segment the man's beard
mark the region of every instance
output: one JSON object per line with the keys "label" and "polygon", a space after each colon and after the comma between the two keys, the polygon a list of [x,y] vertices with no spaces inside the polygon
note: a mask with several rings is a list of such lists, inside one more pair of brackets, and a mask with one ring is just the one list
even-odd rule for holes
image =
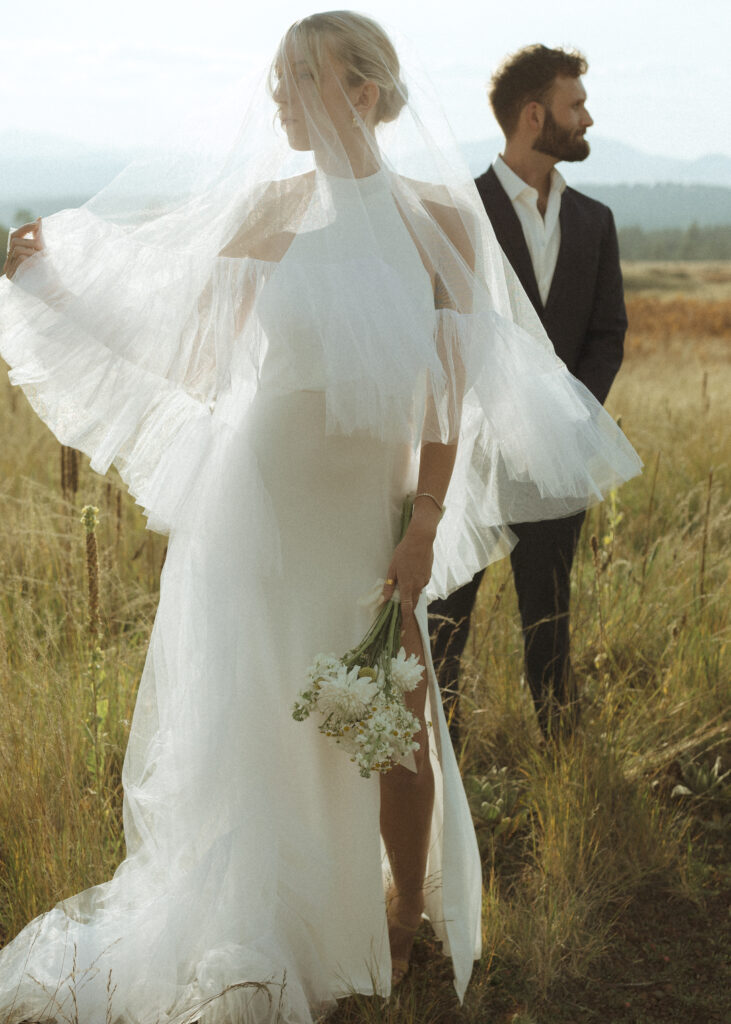
{"label": "man's beard", "polygon": [[569,130],[558,125],[548,107],[546,107],[544,124],[541,133],[533,144],[533,149],[550,156],[560,161],[573,162],[583,161],[589,155],[590,149],[589,143],[583,136],[575,135]]}

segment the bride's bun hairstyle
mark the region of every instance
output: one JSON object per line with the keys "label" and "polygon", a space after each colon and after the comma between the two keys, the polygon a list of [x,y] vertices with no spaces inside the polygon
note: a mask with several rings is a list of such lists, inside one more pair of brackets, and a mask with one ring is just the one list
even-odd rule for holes
{"label": "bride's bun hairstyle", "polygon": [[531,102],[547,103],[557,76],[577,78],[587,73],[588,65],[586,58],[576,50],[568,51],[558,48],[549,48],[541,44],[535,44],[523,48],[507,57],[492,77],[488,96],[494,115],[507,139],[516,131],[523,106]]}
{"label": "bride's bun hairstyle", "polygon": [[395,48],[383,28],[373,20],[363,15],[348,10],[317,13],[295,22],[287,31],[279,47],[280,54],[295,45],[317,76],[323,65],[326,51],[344,65],[348,86],[356,86],[365,81],[375,82],[379,89],[379,98],[374,110],[375,124],[392,121],[397,118],[408,97],[407,89],[400,77],[400,64]]}

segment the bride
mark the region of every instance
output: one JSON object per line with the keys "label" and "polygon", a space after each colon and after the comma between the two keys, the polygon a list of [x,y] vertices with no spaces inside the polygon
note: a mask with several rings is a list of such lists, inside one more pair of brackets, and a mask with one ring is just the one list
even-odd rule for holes
{"label": "bride", "polygon": [[[571,514],[639,470],[639,460],[616,426],[558,360],[499,250],[467,170],[449,144],[432,97],[404,75],[392,44],[378,24],[350,12],[330,12],[295,22],[280,43],[267,84],[281,127],[275,129],[262,96],[225,156],[132,167],[89,204],[13,231],[0,298],[0,350],[35,409],[63,443],[84,450],[101,473],[114,462],[154,529],[171,534],[160,598],[123,767],[126,856],[111,880],[66,900],[28,925],[0,954],[0,1020],[95,1022],[308,1022],[351,992],[387,995],[406,973],[415,932],[425,917],[450,957],[460,1000],[480,951],[481,869],[469,812],[443,716],[426,639],[426,596],[445,595],[513,543],[504,523]],[[398,587],[403,611],[403,646],[424,665],[423,682],[407,699],[420,724],[418,752],[380,778],[362,779],[340,750],[290,711],[316,652],[344,653],[360,638],[373,616],[361,598],[380,577],[386,598]],[[397,544],[401,503],[415,492],[413,519]]]}

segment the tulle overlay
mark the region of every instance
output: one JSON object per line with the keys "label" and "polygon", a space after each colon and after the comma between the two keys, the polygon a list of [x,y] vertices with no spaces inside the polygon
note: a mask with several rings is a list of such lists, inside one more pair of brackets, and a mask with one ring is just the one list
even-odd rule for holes
{"label": "tulle overlay", "polygon": [[[225,157],[134,166],[85,207],[51,216],[44,223],[46,248],[0,284],[0,352],[36,410],[63,443],[83,450],[101,473],[114,462],[154,529],[171,534],[159,602],[124,767],[126,857],[112,880],[67,901],[30,924],[0,955],[0,1019],[135,1022],[307,1022],[348,991],[388,994],[391,975],[384,902],[388,871],[379,839],[379,780],[365,780],[316,729],[292,722],[290,710],[315,653],[351,649],[370,622],[359,600],[386,571],[395,543],[403,496],[415,487],[422,443],[458,443],[457,461],[439,531],[429,597],[443,596],[512,546],[509,523],[575,513],[639,470],[638,458],[612,420],[561,364],[497,245],[471,179],[441,121],[428,127],[437,105],[414,79],[400,120],[372,137],[354,110],[338,128],[313,87],[279,54],[278,105],[308,126],[310,150],[299,151],[272,128],[270,98],[256,95],[245,126]],[[428,667],[430,746],[436,785],[425,911],[452,962],[460,999],[480,950],[481,869],[474,833],[428,655],[425,592],[418,608]],[[355,177],[342,146],[360,131],[372,158],[369,173]]]}
{"label": "tulle overlay", "polygon": [[[218,256],[203,282],[192,259],[132,241],[85,210],[64,212],[46,221],[47,251],[22,265],[13,283],[3,282],[2,353],[35,408],[61,441],[89,454],[93,468],[104,473],[113,461],[155,530],[168,532],[199,514],[195,495],[206,492],[201,480],[218,477],[229,436],[248,415],[257,392],[318,391],[324,398],[326,434],[349,436],[365,433],[384,441],[402,441],[416,452],[421,442],[458,442],[458,458],[439,535],[429,597],[442,596],[469,580],[479,568],[507,552],[513,540],[505,524],[569,515],[591,504],[639,470],[639,459],[620,431],[583,385],[570,375],[549,344],[497,309],[486,286],[472,288],[469,311],[434,307],[433,287],[398,205],[402,182],[383,171],[357,182],[323,175],[308,200],[327,209],[333,223],[317,227],[296,236],[280,262]],[[248,447],[238,453],[239,468],[250,480],[244,509],[268,525],[250,571],[279,571],[276,514]],[[89,270],[88,252],[104,265],[118,263],[112,275]],[[179,289],[187,297],[176,316],[167,298]],[[358,244],[366,225],[375,250],[369,257]],[[141,298],[133,309],[123,304],[128,290]],[[123,293],[116,287],[123,273],[128,279]]]}

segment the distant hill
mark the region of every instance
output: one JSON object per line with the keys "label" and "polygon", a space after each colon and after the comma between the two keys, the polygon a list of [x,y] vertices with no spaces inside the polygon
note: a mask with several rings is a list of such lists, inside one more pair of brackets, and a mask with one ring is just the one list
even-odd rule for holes
{"label": "distant hill", "polygon": [[574,187],[609,206],[612,210],[618,227],[639,227],[647,231],[653,231],[673,228],[684,229],[692,225],[707,226],[731,225],[731,188],[716,186],[703,186],[681,185],[665,183],[652,185],[600,185],[579,183]]}
{"label": "distant hill", "polygon": [[[731,188],[666,184],[650,185],[599,185],[577,183],[576,188],[609,206],[612,210],[618,228],[640,227],[645,231],[673,229],[685,230],[695,224],[702,227],[714,227],[731,224]],[[59,210],[82,205],[92,193],[53,197],[31,198],[22,204],[0,204],[0,224],[17,224],[17,213],[23,208],[34,216],[46,216]]]}
{"label": "distant hill", "polygon": [[635,227],[618,228],[620,254],[624,260],[647,260],[658,261],[679,260],[683,261],[700,260],[731,260],[731,225],[699,227],[695,224],[683,230],[675,228],[644,232],[643,228]]}
{"label": "distant hill", "polygon": [[[591,153],[586,161],[561,165],[561,172],[570,184],[582,181],[597,185],[616,184],[648,184],[665,183],[724,186],[731,188],[731,157],[721,154],[711,154],[691,160],[649,154],[620,142],[590,134]],[[461,144],[462,151],[474,175],[482,173],[502,149],[505,141],[501,138],[494,138]]]}
{"label": "distant hill", "polygon": [[[731,158],[720,155],[689,161],[649,155],[613,140],[592,137],[592,153],[586,162],[560,165],[569,183],[612,207],[618,227],[639,227],[647,231],[731,224]],[[0,224],[16,223],[16,213],[24,208],[36,217],[81,204],[115,177],[138,153],[127,150],[97,149],[66,139],[28,133],[0,132]],[[474,175],[484,171],[501,147],[499,138],[463,144],[462,149]]]}
{"label": "distant hill", "polygon": [[40,216],[44,217],[65,209],[77,208],[85,203],[93,193],[69,195],[62,196],[32,197],[23,202],[0,202],[0,224],[6,227],[10,225],[17,226],[20,219],[19,214],[29,214],[31,219]]}
{"label": "distant hill", "polygon": [[66,138],[27,132],[9,131],[0,133],[0,224],[12,221],[18,209],[29,209],[37,215],[45,215],[70,206],[78,206],[104,187],[138,155],[135,151],[94,148]]}

